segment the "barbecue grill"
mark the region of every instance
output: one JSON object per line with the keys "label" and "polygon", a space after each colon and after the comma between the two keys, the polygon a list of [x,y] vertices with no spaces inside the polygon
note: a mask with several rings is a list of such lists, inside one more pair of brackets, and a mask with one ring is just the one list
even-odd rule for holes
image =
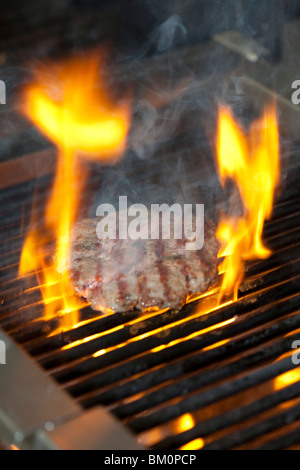
{"label": "barbecue grill", "polygon": [[[150,180],[157,185],[166,176],[173,161],[187,160],[182,188],[202,198],[214,218],[214,208],[224,205],[224,193],[220,187],[206,134],[207,127],[214,128],[215,114],[207,115],[207,109],[224,96],[236,103],[237,78],[243,100],[238,112],[246,120],[259,113],[262,105],[273,93],[268,80],[271,69],[278,87],[276,91],[281,136],[282,184],[273,211],[272,219],[265,224],[264,239],[273,254],[268,258],[247,263],[245,277],[239,289],[238,300],[215,307],[219,286],[175,311],[101,313],[86,307],[80,310],[80,320],[76,328],[62,329],[60,314],[48,320],[43,317],[43,305],[35,274],[19,276],[18,271],[20,256],[34,204],[36,219],[43,214],[52,183],[56,152],[15,110],[8,110],[20,124],[5,130],[4,140],[10,150],[0,165],[1,177],[0,280],[1,284],[0,337],[6,348],[5,364],[0,365],[0,435],[6,448],[12,445],[22,449],[142,449],[166,451],[180,449],[300,449],[300,370],[295,359],[295,341],[300,340],[300,245],[299,230],[300,214],[298,108],[291,103],[286,84],[280,82],[284,58],[275,63],[264,56],[266,48],[246,39],[237,47],[236,32],[216,35],[207,42],[153,58],[149,56],[138,63],[122,63],[114,79],[118,82],[134,76],[137,83],[137,103],[141,102],[145,90],[161,75],[170,73],[170,62],[176,71],[179,84],[186,83],[179,129],[168,129],[168,138],[155,129],[143,152],[152,154],[148,161],[136,157],[135,125],[139,133],[148,108],[139,108],[134,117],[133,133],[128,142],[134,142],[117,168],[103,168],[95,165],[80,205],[80,216],[87,214],[96,206],[99,184],[121,175],[132,187]],[[164,120],[182,103],[182,95],[174,95],[160,108]],[[206,81],[205,76],[211,72],[211,56],[220,63],[219,72]],[[191,104],[198,92],[206,97],[200,110]],[[299,26],[297,22],[288,25],[287,30],[296,32]],[[190,76],[200,76],[200,80],[189,85]],[[196,115],[198,136],[193,140]],[[173,171],[168,184],[176,185]],[[158,165],[164,152],[164,168]]]}

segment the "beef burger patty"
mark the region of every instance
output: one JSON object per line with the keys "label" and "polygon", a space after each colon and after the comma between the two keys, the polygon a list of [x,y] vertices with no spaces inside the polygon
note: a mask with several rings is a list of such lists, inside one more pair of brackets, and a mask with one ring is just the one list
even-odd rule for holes
{"label": "beef burger patty", "polygon": [[116,312],[128,311],[134,308],[142,310],[153,307],[176,309],[182,307],[189,295],[204,292],[216,281],[218,274],[217,263],[218,243],[215,237],[215,226],[210,220],[205,221],[204,230],[204,244],[201,250],[187,250],[185,247],[186,239],[133,240],[129,239],[124,240],[98,239],[96,233],[97,219],[90,218],[78,222],[73,229],[72,236],[72,248],[69,268],[70,278],[75,290],[88,301],[95,310],[103,310],[110,309]]}

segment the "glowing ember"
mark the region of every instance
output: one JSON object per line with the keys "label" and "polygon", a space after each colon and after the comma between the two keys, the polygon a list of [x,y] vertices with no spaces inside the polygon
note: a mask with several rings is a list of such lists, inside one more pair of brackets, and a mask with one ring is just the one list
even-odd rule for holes
{"label": "glowing ember", "polygon": [[276,390],[280,390],[294,383],[299,382],[300,378],[300,368],[298,367],[283,373],[275,378],[274,381],[274,389]]}
{"label": "glowing ember", "polygon": [[233,292],[234,300],[237,299],[238,288],[244,276],[244,261],[260,258],[267,258],[271,252],[263,245],[262,236],[264,221],[270,218],[273,205],[274,191],[279,181],[279,165],[278,132],[275,105],[270,105],[266,109],[262,118],[254,122],[247,133],[236,124],[229,108],[222,106],[219,113],[217,144],[217,156],[220,179],[223,186],[228,179],[232,179],[237,184],[243,205],[243,215],[222,217],[217,230],[217,237],[222,245],[218,257],[224,257],[219,270],[223,275],[219,303],[225,295],[229,295]]}
{"label": "glowing ember", "polygon": [[194,440],[189,442],[186,444],[180,447],[179,450],[199,450],[204,447],[204,440],[200,438],[198,438]]}
{"label": "glowing ember", "polygon": [[[21,275],[34,271],[37,273],[45,307],[45,318],[50,318],[58,313],[74,313],[69,318],[69,326],[76,323],[78,309],[84,305],[74,294],[69,282],[67,268],[70,246],[70,233],[76,216],[79,198],[87,177],[87,166],[82,164],[84,160],[115,161],[122,157],[130,121],[128,104],[114,105],[108,98],[99,73],[101,64],[99,56],[92,55],[79,59],[72,59],[62,64],[55,64],[36,71],[34,83],[27,88],[24,96],[23,111],[45,135],[58,146],[58,156],[56,174],[51,196],[48,202],[44,221],[38,221],[38,229],[32,227],[24,244],[19,269]],[[55,240],[55,254],[54,258],[48,256],[50,239]]]}
{"label": "glowing ember", "polygon": [[[188,413],[186,413],[179,418],[177,422],[177,427],[176,431],[179,433],[183,433],[193,428],[196,424],[194,419],[192,415]],[[200,438],[197,438],[180,447],[180,450],[196,450],[201,449],[204,445],[204,440]]]}

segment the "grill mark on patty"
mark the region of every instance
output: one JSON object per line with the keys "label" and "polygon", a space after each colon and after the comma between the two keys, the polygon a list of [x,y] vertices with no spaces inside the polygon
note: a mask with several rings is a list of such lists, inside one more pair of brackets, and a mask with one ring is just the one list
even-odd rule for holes
{"label": "grill mark on patty", "polygon": [[150,290],[147,286],[147,279],[145,275],[140,273],[138,273],[138,290],[139,296],[138,303],[146,307],[148,306],[151,298],[150,294]]}
{"label": "grill mark on patty", "polygon": [[184,275],[186,283],[186,290],[189,291],[190,287],[190,266],[184,259],[180,257],[179,259],[180,269],[181,273]]}
{"label": "grill mark on patty", "polygon": [[80,258],[76,258],[73,262],[73,266],[77,266],[76,268],[72,270],[70,276],[69,274],[69,278],[72,282],[77,283],[80,281],[81,271],[80,266],[81,268],[81,260]]}
{"label": "grill mark on patty", "polygon": [[163,287],[164,297],[169,301],[170,292],[171,288],[170,284],[168,281],[169,277],[168,274],[168,270],[164,263],[162,262],[164,257],[164,243],[159,239],[158,239],[155,244],[155,253],[157,257],[156,265],[158,269],[161,282],[161,283]]}
{"label": "grill mark on patty", "polygon": [[213,265],[212,260],[210,254],[206,251],[208,250],[203,250],[203,252],[201,254],[203,261],[206,265],[209,272],[210,271],[213,269]]}
{"label": "grill mark on patty", "polygon": [[140,300],[142,297],[143,291],[143,287],[141,279],[143,277],[139,274],[141,273],[137,273],[137,279],[138,283],[137,281],[138,289],[138,296]]}
{"label": "grill mark on patty", "polygon": [[120,301],[125,304],[127,300],[128,290],[128,284],[127,284],[125,275],[122,273],[121,273],[117,275],[117,277],[118,293]]}
{"label": "grill mark on patty", "polygon": [[[148,285],[148,277],[144,274],[146,273],[138,271],[136,276],[137,280],[138,290],[138,303],[147,307],[151,302],[151,294],[150,289]],[[144,244],[142,244],[142,250],[141,257],[143,260],[147,259],[147,246]]]}
{"label": "grill mark on patty", "polygon": [[[118,272],[118,266],[122,266],[124,261],[124,251],[121,249],[119,249],[119,255],[118,264],[115,259],[114,267],[115,273],[115,278],[117,282],[118,290],[118,295],[115,297],[117,298],[123,303],[125,303],[126,294],[127,290],[127,284],[126,280],[124,280],[125,276],[122,272]],[[118,240],[116,242],[120,247],[120,241]]]}
{"label": "grill mark on patty", "polygon": [[103,297],[103,288],[102,281],[103,283],[102,265],[102,261],[98,256],[98,267],[96,271],[95,280],[97,284],[97,288],[99,292],[99,296]]}

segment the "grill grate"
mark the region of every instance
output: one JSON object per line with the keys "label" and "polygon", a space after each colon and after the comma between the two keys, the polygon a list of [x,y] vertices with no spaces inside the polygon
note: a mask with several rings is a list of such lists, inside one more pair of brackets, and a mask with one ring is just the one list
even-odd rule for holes
{"label": "grill grate", "polygon": [[[81,322],[78,327],[68,331],[61,331],[59,317],[46,321],[42,318],[43,310],[38,289],[25,290],[36,285],[35,276],[19,279],[17,275],[20,252],[30,217],[33,192],[38,211],[42,214],[52,178],[45,177],[34,183],[28,183],[2,191],[0,210],[3,222],[0,231],[1,273],[1,295],[0,326],[30,354],[35,361],[67,391],[84,409],[102,404],[130,428],[146,448],[161,449],[195,448],[216,449],[239,448],[286,448],[299,445],[300,437],[300,373],[291,360],[293,342],[300,335],[300,241],[299,237],[300,195],[296,187],[291,185],[293,191],[286,191],[274,210],[273,219],[265,226],[265,240],[274,252],[269,259],[249,264],[244,282],[240,287],[239,300],[207,313],[217,295],[217,291],[186,305],[179,311],[140,314],[136,312],[101,315],[87,307],[81,311]],[[95,187],[92,180],[89,189],[92,193]],[[93,182],[97,186],[98,179],[96,175]]]}
{"label": "grill grate", "polygon": [[[125,27],[121,6],[79,9],[75,6],[62,7],[62,2],[51,2],[46,10],[37,8],[35,1],[12,21],[11,0],[5,7],[0,38],[6,64],[1,77],[8,84],[8,94],[14,95],[17,84],[28,80],[24,65],[27,59],[60,56],[79,47],[98,45],[102,38],[112,34],[122,52],[120,58],[120,82],[135,84],[137,106],[133,139],[137,152],[154,157],[155,149],[172,144],[171,155],[180,148],[186,162],[196,149],[197,161],[192,158],[190,171],[195,179],[200,167],[202,181],[208,181],[212,164],[211,154],[200,163],[198,150],[206,151],[204,141],[216,122],[210,111],[226,96],[239,114],[243,107],[247,116],[256,115],[262,102],[276,89],[279,95],[281,130],[287,128],[282,155],[287,155],[290,170],[282,196],[265,228],[265,238],[273,253],[269,259],[249,264],[244,282],[240,287],[238,301],[205,314],[215,300],[217,292],[189,304],[179,311],[139,315],[136,311],[102,316],[88,308],[80,311],[80,326],[69,331],[61,331],[59,316],[45,321],[35,275],[17,278],[20,253],[30,219],[33,195],[38,219],[43,213],[53,178],[47,176],[0,191],[0,327],[28,353],[32,359],[86,410],[101,404],[134,432],[145,447],[151,449],[300,449],[300,373],[291,360],[293,340],[300,338],[300,238],[299,234],[300,206],[299,172],[294,171],[295,164],[299,167],[299,153],[289,146],[290,135],[300,136],[295,111],[290,108],[290,83],[285,83],[286,70],[294,71],[295,54],[290,54],[292,44],[297,44],[299,24],[287,23],[285,30],[281,65],[264,60],[251,63],[212,41],[170,54],[160,54],[153,59],[125,61],[131,54],[131,37],[139,52],[141,35],[145,38],[145,27],[137,30],[129,19],[127,1]],[[48,145],[36,130],[14,110],[1,114],[1,141],[0,156],[3,187],[46,173],[52,165]],[[169,110],[164,103],[176,82],[185,89],[180,103],[174,98]],[[86,203],[96,192],[102,177],[95,170],[84,198]],[[135,162],[134,168],[139,184],[143,187],[143,162],[139,163]],[[154,160],[153,180],[158,187],[163,169]],[[157,111],[150,100],[159,101],[162,94],[162,110]],[[175,176],[185,174],[179,164]],[[25,176],[14,169],[24,169]],[[27,20],[25,11],[31,11]]]}

